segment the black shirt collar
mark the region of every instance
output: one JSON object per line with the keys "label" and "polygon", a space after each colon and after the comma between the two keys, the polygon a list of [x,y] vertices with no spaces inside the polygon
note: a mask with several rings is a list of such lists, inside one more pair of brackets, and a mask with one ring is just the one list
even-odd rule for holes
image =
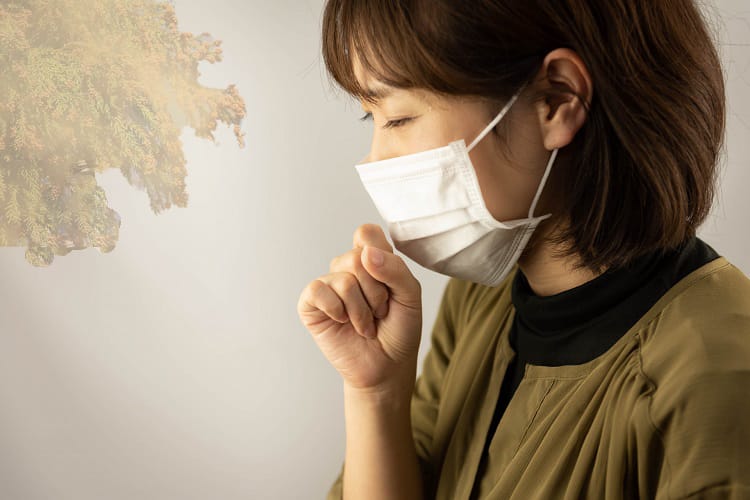
{"label": "black shirt collar", "polygon": [[670,288],[689,273],[718,257],[717,253],[699,238],[693,237],[678,249],[665,253],[657,252],[635,259],[627,266],[605,272],[593,280],[559,294],[543,297],[535,295],[521,269],[517,271],[513,280],[511,294],[516,313],[509,340],[519,359],[531,364],[553,366],[584,363],[605,352]]}

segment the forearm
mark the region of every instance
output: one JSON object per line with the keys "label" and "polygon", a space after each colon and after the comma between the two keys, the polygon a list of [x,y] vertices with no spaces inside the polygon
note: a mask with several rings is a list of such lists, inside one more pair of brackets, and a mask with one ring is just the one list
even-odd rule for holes
{"label": "forearm", "polygon": [[410,390],[403,390],[398,394],[367,393],[344,386],[346,433],[346,451],[343,480],[343,500],[376,499],[419,499],[423,498],[421,473],[412,435],[410,412]]}

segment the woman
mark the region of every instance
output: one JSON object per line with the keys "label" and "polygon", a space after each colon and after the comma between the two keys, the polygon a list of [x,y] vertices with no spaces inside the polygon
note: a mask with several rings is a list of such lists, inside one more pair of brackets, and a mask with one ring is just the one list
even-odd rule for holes
{"label": "woman", "polygon": [[402,0],[328,0],[323,17],[323,56],[335,82],[359,99],[374,124],[371,152],[356,168],[397,249],[421,265],[450,276],[432,331],[431,346],[415,383],[422,324],[420,286],[379,226],[367,223],[355,231],[353,249],[331,260],[330,272],[310,282],[298,300],[299,317],[344,381],[346,434],[345,464],[328,497],[349,499],[750,498],[750,279],[694,234],[710,209],[724,129],[724,88],[719,59],[701,14],[692,0]]}

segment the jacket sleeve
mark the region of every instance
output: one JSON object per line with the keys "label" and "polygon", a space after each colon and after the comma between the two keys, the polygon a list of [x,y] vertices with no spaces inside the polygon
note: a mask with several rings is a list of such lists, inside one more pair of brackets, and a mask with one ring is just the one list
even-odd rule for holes
{"label": "jacket sleeve", "polygon": [[[443,378],[455,345],[456,313],[461,292],[461,280],[450,278],[445,286],[431,334],[431,345],[423,361],[421,374],[417,377],[411,400],[411,417],[412,431],[417,455],[423,475],[425,498],[431,498],[437,478],[433,477],[433,465],[430,460],[430,448],[437,418]],[[339,474],[328,493],[327,500],[343,500],[342,482],[345,464],[342,464]]]}
{"label": "jacket sleeve", "polygon": [[704,373],[688,381],[678,390],[662,398],[662,402],[666,407],[654,409],[661,417],[655,421],[656,428],[663,441],[663,454],[655,465],[661,470],[655,496],[656,500],[676,499],[707,500],[750,500],[750,370],[728,370],[719,372]]}

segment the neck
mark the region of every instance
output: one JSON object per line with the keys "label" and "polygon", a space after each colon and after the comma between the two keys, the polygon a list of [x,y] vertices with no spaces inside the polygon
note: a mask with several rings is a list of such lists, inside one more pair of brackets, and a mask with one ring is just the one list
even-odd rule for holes
{"label": "neck", "polygon": [[[551,296],[572,289],[594,279],[601,274],[586,268],[576,268],[577,256],[561,257],[555,255],[556,247],[547,238],[547,233],[543,232],[538,235],[537,241],[527,249],[519,260],[518,265],[526,278],[532,291],[539,296]],[[538,231],[543,228],[537,228]]]}

